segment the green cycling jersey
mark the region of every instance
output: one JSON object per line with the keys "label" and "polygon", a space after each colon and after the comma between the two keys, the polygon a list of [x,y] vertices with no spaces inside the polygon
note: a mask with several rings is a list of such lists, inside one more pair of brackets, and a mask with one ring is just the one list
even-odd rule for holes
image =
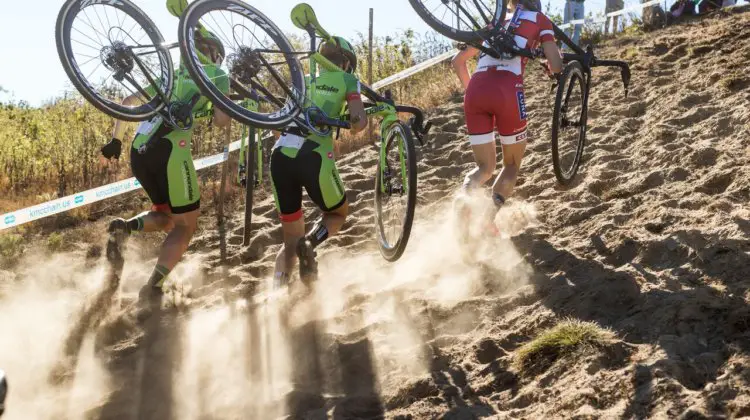
{"label": "green cycling jersey", "polygon": [[[356,76],[347,72],[339,71],[328,71],[321,69],[320,75],[311,83],[309,74],[306,78],[306,84],[310,101],[315,106],[319,108],[329,117],[337,118],[343,115],[348,100],[360,97],[360,83]],[[332,133],[324,137],[312,134],[307,137],[307,140],[312,140],[324,146],[332,148],[333,144]]]}
{"label": "green cycling jersey", "polygon": [[[137,149],[157,133],[160,138],[166,138],[173,141],[189,143],[194,130],[194,126],[186,130],[175,129],[166,124],[160,114],[150,120],[141,123],[132,144]],[[182,101],[187,103],[196,94],[200,95],[199,89],[195,83],[190,77],[185,67],[182,64],[175,74],[170,102]],[[207,75],[224,94],[228,94],[229,88],[229,79],[224,71],[214,65],[209,65],[203,67]],[[193,108],[194,121],[212,115],[212,103],[202,95]],[[145,90],[150,95],[156,95],[155,89],[151,86]]]}

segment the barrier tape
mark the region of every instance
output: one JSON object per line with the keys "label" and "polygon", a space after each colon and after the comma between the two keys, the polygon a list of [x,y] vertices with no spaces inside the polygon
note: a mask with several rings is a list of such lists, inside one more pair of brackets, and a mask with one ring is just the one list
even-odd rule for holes
{"label": "barrier tape", "polygon": [[402,80],[408,77],[418,73],[428,68],[456,55],[458,52],[457,48],[439,55],[418,64],[402,71],[385,78],[373,84],[372,89],[377,90]]}
{"label": "barrier tape", "polygon": [[[136,178],[132,177],[127,179],[77,193],[26,208],[0,215],[0,231],[84,206],[142,188]],[[224,152],[202,158],[194,161],[195,169],[199,170],[222,163],[228,159],[229,152],[238,150],[240,146],[239,139],[226,147]]]}

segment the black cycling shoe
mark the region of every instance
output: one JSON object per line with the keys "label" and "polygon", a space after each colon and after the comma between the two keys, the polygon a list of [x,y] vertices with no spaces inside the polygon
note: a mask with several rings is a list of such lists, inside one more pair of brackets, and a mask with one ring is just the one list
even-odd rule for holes
{"label": "black cycling shoe", "polygon": [[160,309],[164,293],[161,287],[154,286],[146,284],[148,285],[143,286],[139,292],[137,305],[138,307],[136,314],[136,319],[142,323],[152,315],[154,311]]}
{"label": "black cycling shoe", "polygon": [[309,285],[317,279],[318,269],[317,271],[316,253],[309,240],[303,237],[298,242],[296,250],[296,253],[299,259],[299,270],[300,278],[304,284]]}
{"label": "black cycling shoe", "polygon": [[130,234],[130,229],[128,228],[127,221],[121,218],[111,220],[107,230],[109,234],[107,245],[106,254],[107,260],[114,264],[121,265],[124,261],[122,254],[122,247],[126,241]]}

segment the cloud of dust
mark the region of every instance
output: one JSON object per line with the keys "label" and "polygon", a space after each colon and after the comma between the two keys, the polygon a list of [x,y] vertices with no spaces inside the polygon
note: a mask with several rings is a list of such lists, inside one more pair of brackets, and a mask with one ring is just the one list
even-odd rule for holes
{"label": "cloud of dust", "polygon": [[[291,348],[290,331],[314,320],[323,320],[323,334],[339,336],[362,332],[372,350],[372,368],[377,376],[377,390],[394,389],[408,379],[429,373],[429,343],[436,338],[430,315],[431,310],[450,311],[440,322],[471,326],[477,322],[472,313],[454,309],[462,302],[491,292],[501,282],[523,283],[531,271],[507,238],[476,236],[462,243],[458,236],[466,224],[449,205],[434,206],[427,215],[418,213],[406,253],[396,263],[388,263],[378,254],[330,250],[320,258],[320,279],[313,294],[302,300],[270,299],[262,304],[222,305],[193,309],[181,321],[181,351],[178,371],[173,372],[173,413],[179,418],[190,419],[208,415],[225,418],[242,417],[265,418],[285,415],[285,397],[293,387],[293,355],[304,349]],[[2,282],[0,322],[0,365],[8,374],[11,388],[6,418],[77,418],[105,403],[114,383],[94,353],[92,333],[84,340],[72,382],[62,386],[49,383],[50,373],[61,359],[63,342],[72,320],[88,296],[104,287],[105,271],[103,265],[88,267],[82,254],[61,254],[26,260],[15,279]],[[171,276],[173,299],[188,295],[191,290],[203,286],[203,256],[188,255]],[[129,243],[120,293],[135,294],[143,286],[154,264],[145,260]],[[514,234],[535,223],[533,208],[521,202],[498,213],[496,225],[505,227],[505,234]],[[479,214],[483,200],[477,200],[471,207]]]}
{"label": "cloud of dust", "polygon": [[19,264],[20,269],[12,279],[3,279],[0,316],[0,366],[8,374],[9,390],[4,419],[63,418],[83,418],[85,411],[96,407],[104,401],[109,391],[109,379],[100,363],[93,356],[93,337],[85,338],[72,383],[62,386],[56,386],[49,381],[50,373],[57,363],[61,361],[63,340],[69,331],[71,318],[79,310],[87,295],[100,288],[105,277],[103,267],[85,267],[83,255],[69,253],[50,255],[30,255]]}
{"label": "cloud of dust", "polygon": [[[429,372],[427,341],[434,339],[422,324],[431,309],[451,310],[461,303],[478,296],[526,284],[533,271],[508,238],[536,224],[536,214],[532,205],[522,202],[511,202],[497,214],[494,221],[501,234],[495,238],[486,234],[489,217],[462,218],[453,203],[436,206],[430,214],[417,214],[407,250],[397,262],[387,263],[378,253],[344,254],[335,249],[320,257],[320,279],[315,290],[321,305],[320,317],[327,320],[328,333],[347,334],[366,328],[374,351],[381,389],[391,389],[406,377],[418,376]],[[440,321],[451,325],[451,330],[471,330],[477,323],[474,313],[453,310],[449,318]],[[471,197],[467,202],[473,215],[486,214],[492,204],[486,197]],[[468,228],[468,239],[459,239]]]}

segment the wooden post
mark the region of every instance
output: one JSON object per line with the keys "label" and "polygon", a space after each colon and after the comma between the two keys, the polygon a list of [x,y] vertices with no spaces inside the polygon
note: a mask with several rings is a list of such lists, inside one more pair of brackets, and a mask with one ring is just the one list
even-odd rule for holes
{"label": "wooden post", "polygon": [[254,181],[255,183],[254,174],[256,169],[255,154],[256,141],[261,141],[256,136],[256,129],[251,126],[246,127],[248,133],[247,144],[245,155],[246,159],[245,166],[245,175],[246,179],[245,188],[245,210],[243,236],[243,246],[249,246],[250,240],[252,217],[253,201]]}
{"label": "wooden post", "polygon": [[373,8],[369,8],[369,27],[368,50],[368,85],[371,86],[373,82],[372,77],[373,79],[373,12]]}
{"label": "wooden post", "polygon": [[[368,86],[372,86],[373,80],[373,16],[374,12],[372,7],[369,10],[369,25],[368,48],[368,72],[367,76]],[[372,120],[371,118],[369,126],[369,136],[372,142],[375,143],[375,135],[376,131],[373,127]]]}
{"label": "wooden post", "polygon": [[217,218],[220,240],[220,260],[223,267],[223,271],[226,280],[227,271],[226,264],[226,230],[224,216],[224,208],[226,184],[229,161],[228,157],[229,155],[229,143],[231,131],[231,123],[225,130],[226,135],[225,138],[223,154],[225,159],[222,165],[218,207],[217,214]]}

